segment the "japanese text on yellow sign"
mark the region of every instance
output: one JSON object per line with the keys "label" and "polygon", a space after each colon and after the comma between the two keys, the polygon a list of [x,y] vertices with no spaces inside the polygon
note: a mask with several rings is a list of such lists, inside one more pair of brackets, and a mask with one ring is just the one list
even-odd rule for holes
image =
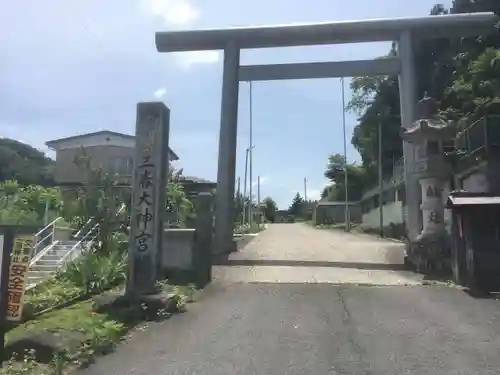
{"label": "japanese text on yellow sign", "polygon": [[27,278],[33,243],[33,236],[20,236],[15,238],[14,243],[9,271],[8,291],[7,312],[6,320],[15,321],[20,321],[22,317],[23,303]]}

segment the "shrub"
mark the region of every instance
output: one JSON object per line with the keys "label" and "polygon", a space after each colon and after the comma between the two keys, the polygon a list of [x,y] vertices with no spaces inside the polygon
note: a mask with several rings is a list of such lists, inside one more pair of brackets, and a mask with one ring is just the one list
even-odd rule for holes
{"label": "shrub", "polygon": [[57,279],[73,283],[76,286],[83,289],[84,293],[89,294],[99,293],[116,285],[124,281],[126,277],[126,256],[118,252],[113,252],[109,254],[104,254],[89,250],[82,253],[80,257],[74,261],[67,264],[65,268],[57,274]]}
{"label": "shrub", "polygon": [[67,302],[83,294],[83,289],[68,281],[64,280],[59,280],[51,279],[43,282],[27,292],[25,297],[23,311],[23,318],[24,320],[33,318],[35,314],[47,309]]}

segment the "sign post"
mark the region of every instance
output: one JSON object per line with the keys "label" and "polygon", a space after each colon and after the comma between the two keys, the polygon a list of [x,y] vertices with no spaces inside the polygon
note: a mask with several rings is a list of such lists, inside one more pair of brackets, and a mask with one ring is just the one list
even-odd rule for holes
{"label": "sign post", "polygon": [[169,122],[170,110],[162,102],[149,102],[147,103],[139,103],[137,107],[136,144],[133,185],[132,190],[131,223],[129,243],[129,265],[127,287],[127,294],[132,295],[150,294],[155,292],[157,277],[161,269],[162,245],[164,226],[165,203],[169,148]]}
{"label": "sign post", "polygon": [[37,228],[18,226],[0,226],[0,362],[6,359],[4,354],[5,342],[5,337],[8,322],[20,322],[22,318],[24,296],[25,294],[30,260],[31,260],[33,245],[33,234]]}
{"label": "sign post", "polygon": [[13,234],[11,230],[5,229],[0,232],[0,254],[1,258],[0,263],[0,362],[5,361],[5,336],[7,329],[7,321],[6,317],[8,294],[8,281],[10,261],[10,256],[13,240]]}
{"label": "sign post", "polygon": [[12,251],[10,257],[8,288],[7,286],[8,293],[6,318],[10,321],[17,322],[22,320],[23,304],[27,281],[27,279],[33,246],[33,235],[16,235],[13,239]]}

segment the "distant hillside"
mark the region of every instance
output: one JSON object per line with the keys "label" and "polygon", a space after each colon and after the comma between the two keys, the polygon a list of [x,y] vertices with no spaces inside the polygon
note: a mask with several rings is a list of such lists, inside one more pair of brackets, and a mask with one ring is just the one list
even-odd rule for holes
{"label": "distant hillside", "polygon": [[44,153],[26,144],[7,138],[0,138],[0,181],[15,179],[22,185],[38,184],[44,186],[50,186],[54,184],[53,177],[53,172],[54,162],[51,158],[46,157]]}

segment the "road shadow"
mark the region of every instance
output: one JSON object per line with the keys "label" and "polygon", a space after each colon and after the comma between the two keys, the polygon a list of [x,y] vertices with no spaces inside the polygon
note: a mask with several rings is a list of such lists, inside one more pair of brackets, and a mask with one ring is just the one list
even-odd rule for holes
{"label": "road shadow", "polygon": [[212,257],[212,265],[218,265],[228,261],[231,255],[238,252],[239,251],[243,250],[252,240],[256,238],[256,236],[252,236],[244,235],[240,237],[238,237],[233,239],[235,245],[233,246],[236,250],[236,252],[232,252],[219,254],[213,254]]}
{"label": "road shadow", "polygon": [[376,263],[354,262],[314,261],[290,260],[259,260],[237,259],[231,259],[229,257],[219,257],[213,260],[213,265],[240,266],[279,266],[302,267],[321,267],[344,268],[366,270],[385,270],[400,271],[404,270],[404,265],[397,263],[389,264],[391,263]]}
{"label": "road shadow", "polygon": [[494,291],[490,291],[479,288],[464,288],[463,290],[466,294],[475,299],[485,299],[500,300],[500,290]]}

